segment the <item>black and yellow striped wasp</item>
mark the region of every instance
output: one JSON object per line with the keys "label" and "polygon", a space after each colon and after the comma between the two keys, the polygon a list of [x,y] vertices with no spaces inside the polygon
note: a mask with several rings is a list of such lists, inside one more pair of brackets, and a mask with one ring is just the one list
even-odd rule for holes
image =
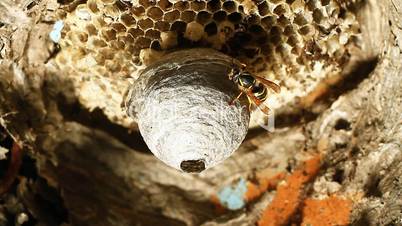
{"label": "black and yellow striped wasp", "polygon": [[275,83],[271,81],[258,76],[254,75],[246,70],[246,65],[241,63],[237,63],[239,64],[234,65],[228,75],[230,80],[234,82],[238,87],[241,93],[229,103],[231,105],[244,94],[246,94],[249,102],[249,110],[251,111],[252,104],[258,107],[264,114],[268,115],[270,110],[266,105],[262,105],[268,96],[268,88],[269,88],[277,93],[281,92],[280,91],[280,86]]}

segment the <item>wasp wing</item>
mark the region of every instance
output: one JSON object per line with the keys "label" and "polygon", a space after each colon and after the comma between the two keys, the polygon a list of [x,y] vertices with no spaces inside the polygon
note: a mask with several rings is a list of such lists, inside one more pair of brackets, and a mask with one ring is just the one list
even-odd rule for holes
{"label": "wasp wing", "polygon": [[254,76],[257,80],[267,86],[273,90],[277,93],[279,93],[281,88],[280,87],[280,86],[273,82],[264,78],[258,76]]}

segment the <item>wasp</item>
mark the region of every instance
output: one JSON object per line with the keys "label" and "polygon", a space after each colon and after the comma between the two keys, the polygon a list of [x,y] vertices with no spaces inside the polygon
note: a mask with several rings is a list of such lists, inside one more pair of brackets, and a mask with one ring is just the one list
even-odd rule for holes
{"label": "wasp", "polygon": [[280,91],[280,86],[275,83],[271,81],[255,75],[246,70],[246,65],[241,63],[236,66],[232,67],[232,68],[228,75],[229,79],[235,83],[238,87],[241,93],[228,104],[233,105],[235,101],[239,99],[243,94],[247,95],[249,103],[249,108],[251,111],[251,105],[253,104],[259,108],[264,114],[268,115],[270,110],[266,105],[263,105],[264,101],[268,98],[268,88],[272,90],[277,93],[281,92]]}

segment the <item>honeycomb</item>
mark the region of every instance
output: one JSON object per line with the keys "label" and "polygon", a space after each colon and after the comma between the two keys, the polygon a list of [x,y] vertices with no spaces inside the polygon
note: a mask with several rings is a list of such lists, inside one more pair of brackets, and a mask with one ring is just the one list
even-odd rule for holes
{"label": "honeycomb", "polygon": [[282,87],[282,92],[269,103],[276,107],[285,104],[312,91],[318,83],[329,76],[340,73],[350,57],[350,49],[359,45],[359,25],[355,16],[349,8],[352,3],[344,0],[194,0],[190,1],[158,0],[63,0],[61,4],[60,15],[65,24],[60,43],[61,51],[56,58],[57,64],[68,72],[75,84],[81,101],[89,108],[101,108],[113,120],[127,125],[130,121],[120,107],[125,90],[135,79],[139,71],[164,54],[178,49],[196,47],[211,47],[236,58],[247,65],[250,71],[279,83]]}

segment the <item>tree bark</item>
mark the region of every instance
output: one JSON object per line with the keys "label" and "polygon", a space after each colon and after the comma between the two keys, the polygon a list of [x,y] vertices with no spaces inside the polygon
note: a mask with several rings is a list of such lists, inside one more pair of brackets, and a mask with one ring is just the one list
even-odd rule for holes
{"label": "tree bark", "polygon": [[[26,214],[29,218],[28,222],[33,225],[226,225],[271,225],[263,218],[276,219],[276,225],[307,224],[317,219],[332,223],[345,218],[351,225],[402,225],[402,60],[402,2],[398,0],[381,1],[369,0],[357,10],[362,27],[365,53],[360,59],[359,67],[351,67],[345,80],[329,88],[328,92],[310,106],[290,111],[284,110],[277,118],[277,129],[272,133],[257,129],[251,129],[245,141],[232,157],[221,164],[200,174],[184,174],[168,167],[151,155],[137,130],[131,131],[109,121],[101,111],[89,111],[80,105],[69,79],[49,63],[58,50],[47,38],[55,18],[56,2],[44,1],[0,2],[0,111],[1,135],[21,146],[24,155],[19,175],[0,205],[0,225],[9,225]],[[247,184],[243,207],[232,210],[222,202],[221,190],[243,182]],[[309,207],[316,201],[324,210],[339,198],[346,213],[333,219],[319,214],[309,219]],[[297,196],[294,200],[289,196],[290,204],[283,208],[290,213],[279,218],[274,205],[283,205],[280,198],[291,186]],[[320,168],[309,168],[310,158],[320,158]],[[8,148],[6,141],[1,144]]]}

